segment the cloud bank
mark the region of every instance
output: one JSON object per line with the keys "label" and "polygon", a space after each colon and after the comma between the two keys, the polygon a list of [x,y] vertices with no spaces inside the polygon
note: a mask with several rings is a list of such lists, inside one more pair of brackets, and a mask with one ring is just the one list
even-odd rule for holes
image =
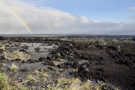
{"label": "cloud bank", "polygon": [[[22,0],[14,0],[14,2],[10,0],[4,0],[4,3],[8,5],[9,7],[14,9],[17,14],[22,17],[29,26],[33,34],[106,34],[115,35],[122,34],[135,35],[135,23],[126,23],[110,21],[101,21],[88,19],[87,17],[83,16],[78,16],[65,12],[53,8],[43,7],[36,7],[35,5],[26,3]],[[19,20],[13,15],[11,10],[5,7],[5,5],[0,2],[0,34],[25,34],[29,33]]]}

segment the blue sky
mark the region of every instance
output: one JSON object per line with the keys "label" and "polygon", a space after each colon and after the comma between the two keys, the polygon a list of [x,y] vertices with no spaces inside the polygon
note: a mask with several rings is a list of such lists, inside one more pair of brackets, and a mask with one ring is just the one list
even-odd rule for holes
{"label": "blue sky", "polygon": [[21,34],[30,33],[27,31],[31,31],[31,33],[36,34],[88,34],[94,34],[121,35],[126,34],[131,35],[135,35],[135,0],[4,0],[0,0],[0,34],[6,33],[9,34]]}
{"label": "blue sky", "polygon": [[[134,16],[135,14],[135,12],[134,12],[128,9],[131,7],[135,7],[135,0],[39,0],[39,2],[36,2],[34,3],[40,7],[43,6],[47,6],[51,8],[56,8],[56,9],[71,13],[77,15],[81,16],[85,16],[91,19],[91,18],[103,20],[110,20],[125,21],[129,19],[127,18]],[[34,0],[32,0],[28,3],[34,2]]]}

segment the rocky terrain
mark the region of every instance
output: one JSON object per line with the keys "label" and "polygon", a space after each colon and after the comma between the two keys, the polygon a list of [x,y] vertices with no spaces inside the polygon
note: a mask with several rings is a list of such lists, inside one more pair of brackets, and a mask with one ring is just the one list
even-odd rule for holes
{"label": "rocky terrain", "polygon": [[[80,38],[41,38],[22,38],[24,37],[18,38],[13,37],[11,38],[1,38],[0,43],[0,90],[135,90],[135,43],[132,39],[122,38]],[[5,89],[5,83],[9,85],[17,89]],[[9,82],[2,82],[3,79]]]}

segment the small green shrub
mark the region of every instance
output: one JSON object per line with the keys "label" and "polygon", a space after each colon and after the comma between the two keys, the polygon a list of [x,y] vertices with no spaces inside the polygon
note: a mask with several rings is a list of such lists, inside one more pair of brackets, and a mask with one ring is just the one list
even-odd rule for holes
{"label": "small green shrub", "polygon": [[17,71],[18,68],[19,67],[14,64],[12,64],[10,68],[11,71],[13,72]]}
{"label": "small green shrub", "polygon": [[37,81],[35,77],[33,75],[29,75],[26,77],[26,81]]}

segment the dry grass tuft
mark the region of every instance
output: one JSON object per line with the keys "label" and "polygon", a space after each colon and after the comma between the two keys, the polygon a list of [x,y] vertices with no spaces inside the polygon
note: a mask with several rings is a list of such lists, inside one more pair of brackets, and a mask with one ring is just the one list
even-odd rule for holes
{"label": "dry grass tuft", "polygon": [[0,90],[29,90],[27,88],[18,83],[15,84],[14,82],[14,85],[10,82],[8,76],[6,74],[2,73],[0,73]]}
{"label": "dry grass tuft", "polygon": [[22,61],[27,60],[31,58],[31,55],[28,54],[23,52],[17,51],[13,51],[15,52],[6,52],[4,53],[4,57],[9,60],[14,60],[18,59]]}
{"label": "dry grass tuft", "polygon": [[[48,85],[48,89],[46,90],[102,90],[102,86],[106,84],[103,83],[97,83],[95,84],[89,81],[83,82],[79,79],[77,78],[67,79],[65,78],[61,78],[56,81],[59,82],[55,85]],[[114,89],[115,90],[120,90],[116,88],[117,89]],[[106,90],[110,90],[110,89],[104,89]],[[113,90],[113,89],[111,89],[112,90]]]}

